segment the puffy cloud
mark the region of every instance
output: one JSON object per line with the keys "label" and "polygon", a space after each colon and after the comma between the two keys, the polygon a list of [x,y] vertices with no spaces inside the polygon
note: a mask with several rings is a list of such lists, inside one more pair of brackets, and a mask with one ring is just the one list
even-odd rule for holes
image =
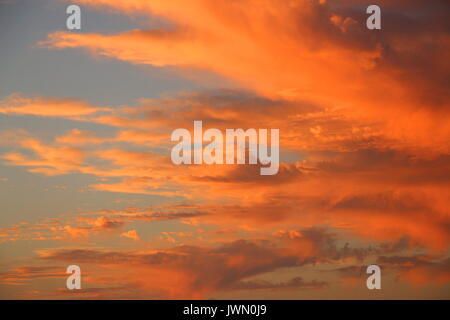
{"label": "puffy cloud", "polygon": [[[325,222],[339,228],[343,228],[365,238],[395,241],[398,237],[407,236],[418,245],[425,245],[436,250],[444,250],[448,245],[448,203],[444,200],[448,186],[448,156],[417,157],[404,150],[396,150],[397,144],[389,144],[389,140],[381,136],[371,135],[368,143],[353,137],[353,132],[366,131],[317,106],[302,104],[303,112],[296,114],[296,103],[260,98],[253,95],[234,92],[221,92],[220,94],[183,96],[190,101],[189,107],[174,107],[184,99],[178,98],[167,101],[148,101],[127,112],[142,121],[149,121],[150,128],[156,130],[173,125],[189,125],[192,119],[209,117],[211,123],[220,127],[234,126],[245,127],[262,124],[284,107],[288,115],[292,115],[292,127],[288,126],[286,140],[280,143],[306,160],[280,164],[279,174],[273,177],[260,176],[256,166],[174,166],[168,157],[169,149],[162,151],[130,151],[117,147],[88,150],[76,149],[59,139],[51,147],[33,138],[17,136],[18,145],[36,152],[36,158],[17,153],[8,153],[2,156],[12,165],[29,166],[34,173],[61,174],[72,172],[95,175],[108,180],[90,185],[93,190],[162,195],[168,197],[178,196],[195,201],[207,201],[198,210],[209,213],[200,219],[205,225],[218,225],[222,228],[249,225],[270,229],[282,228],[285,223],[299,224],[303,227]],[[237,115],[244,106],[249,118],[238,119]],[[123,139],[108,138],[108,143],[123,143]],[[323,139],[330,128],[334,131],[331,139]],[[304,144],[296,147],[296,141],[304,137]],[[172,112],[162,110],[168,105],[173,107]],[[219,105],[222,112],[216,112],[213,105]],[[251,110],[261,112],[250,118]],[[210,205],[218,200],[225,205]],[[317,128],[319,118],[320,132],[310,128]],[[281,119],[272,120],[281,125]],[[346,138],[344,132],[351,132]]]}
{"label": "puffy cloud", "polygon": [[134,240],[136,241],[141,239],[139,237],[136,230],[131,230],[126,232],[125,232],[121,234],[121,236],[129,238]]}
{"label": "puffy cloud", "polygon": [[[40,258],[46,261],[75,261],[87,267],[91,265],[100,266],[112,273],[121,270],[121,275],[114,283],[118,285],[126,283],[138,290],[145,290],[150,293],[158,292],[165,298],[201,298],[218,290],[265,289],[299,288],[308,289],[320,289],[326,287],[326,283],[321,281],[307,281],[296,277],[290,281],[275,284],[253,278],[281,268],[298,267],[320,262],[340,260],[344,257],[355,257],[356,251],[352,251],[345,247],[340,248],[329,245],[325,239],[329,237],[326,232],[317,229],[304,230],[303,240],[310,243],[317,249],[306,255],[288,248],[294,243],[273,243],[269,241],[251,240],[239,240],[222,244],[216,248],[192,246],[179,246],[164,250],[140,251],[103,251],[83,248],[75,249],[39,250]],[[173,288],[169,285],[175,282],[178,285]],[[126,273],[122,268],[128,265]],[[167,276],[161,278],[161,273]]]}
{"label": "puffy cloud", "polygon": [[101,216],[94,221],[94,226],[98,228],[105,229],[115,229],[120,228],[123,224],[123,222],[103,216]]}
{"label": "puffy cloud", "polygon": [[[399,272],[399,279],[418,284],[440,284],[449,282],[447,262],[450,224],[448,195],[450,191],[448,97],[448,19],[444,16],[449,3],[397,0],[383,2],[383,28],[380,32],[365,30],[365,4],[361,1],[239,1],[192,1],[187,7],[183,1],[83,0],[79,2],[102,9],[105,5],[128,15],[143,13],[168,19],[171,29],[134,30],[112,35],[61,32],[51,33],[43,45],[52,48],[84,48],[95,54],[120,59],[137,65],[174,66],[181,69],[205,69],[230,79],[243,90],[183,93],[156,99],[141,99],[134,105],[106,108],[92,105],[80,99],[13,95],[0,102],[1,114],[57,117],[100,125],[116,131],[106,137],[74,128],[50,143],[21,131],[1,134],[2,145],[15,149],[1,155],[7,165],[26,167],[29,171],[49,175],[73,173],[93,175],[100,181],[91,184],[91,190],[164,196],[169,206],[92,212],[31,224],[14,225],[1,230],[0,241],[30,240],[79,241],[98,236],[111,240],[120,236],[139,239],[134,225],[162,221],[183,222],[190,232],[163,230],[164,249],[138,250],[146,241],[122,241],[137,250],[94,249],[90,248],[41,251],[43,261],[80,261],[96,271],[88,281],[91,286],[80,297],[125,297],[202,298],[219,291],[242,289],[254,290],[302,288],[325,289],[327,281],[308,280],[315,277],[281,277],[283,270],[315,265],[317,271],[330,267],[337,278],[345,282],[360,281],[362,264],[369,259],[378,259],[381,264]],[[201,119],[205,128],[279,128],[282,161],[278,175],[271,177],[260,176],[257,166],[174,166],[170,160],[170,132],[177,128],[192,128],[192,121]],[[405,258],[399,255],[417,251],[424,255]],[[325,231],[317,226],[329,226],[334,232]],[[174,204],[181,200],[185,207]]]}
{"label": "puffy cloud", "polygon": [[144,13],[165,18],[174,23],[176,27],[169,30],[134,30],[115,35],[83,34],[60,32],[51,34],[45,45],[57,48],[85,48],[95,53],[139,64],[162,66],[195,67],[212,71],[234,80],[243,86],[266,96],[316,101],[344,109],[348,116],[373,120],[382,124],[384,134],[417,149],[425,148],[437,153],[448,153],[450,128],[447,120],[449,91],[445,85],[449,67],[446,56],[450,43],[444,12],[449,8],[442,0],[432,4],[427,3],[390,1],[383,5],[383,29],[377,33],[365,28],[365,3],[359,0],[349,4],[333,1],[324,2],[300,0],[283,3],[272,0],[258,2],[246,1],[237,2],[217,1],[212,4],[206,1],[194,1],[188,10],[176,1],[170,4],[160,1],[100,1],[82,0],[78,2],[100,8],[107,6],[127,14]]}
{"label": "puffy cloud", "polygon": [[113,237],[117,236],[116,230],[121,230],[125,225],[138,222],[147,223],[162,221],[175,221],[177,220],[186,221],[200,217],[206,212],[197,211],[191,208],[186,208],[174,206],[166,207],[148,208],[130,207],[118,210],[105,210],[65,215],[62,215],[57,218],[47,218],[34,223],[25,222],[21,222],[5,228],[0,228],[0,243],[9,241],[52,240],[56,241],[79,240],[84,241],[90,237],[105,236]]}
{"label": "puffy cloud", "polygon": [[[325,290],[330,284],[323,280],[307,280],[299,277],[275,282],[267,279],[275,273],[282,275],[284,270],[301,270],[306,267],[316,266],[320,270],[327,270],[331,267],[345,263],[362,263],[366,259],[400,252],[405,248],[399,243],[394,246],[387,243],[368,247],[354,247],[340,242],[336,235],[328,230],[316,228],[311,228],[287,232],[280,232],[270,240],[243,239],[220,243],[216,247],[204,246],[181,245],[166,249],[138,250],[103,250],[87,248],[68,248],[39,250],[40,260],[48,262],[53,261],[63,262],[76,261],[89,270],[97,269],[96,273],[89,271],[91,277],[85,286],[95,288],[108,279],[115,279],[107,283],[109,287],[130,287],[129,297],[134,297],[137,293],[162,298],[205,298],[215,293],[239,290],[271,290],[310,289]],[[348,273],[355,277],[354,271]],[[339,271],[345,279],[345,274]]]}

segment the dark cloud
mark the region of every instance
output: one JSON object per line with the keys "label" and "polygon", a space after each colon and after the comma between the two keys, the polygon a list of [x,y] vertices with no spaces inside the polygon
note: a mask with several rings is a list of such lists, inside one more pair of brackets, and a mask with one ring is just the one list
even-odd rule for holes
{"label": "dark cloud", "polygon": [[321,289],[327,287],[329,283],[322,281],[314,280],[310,281],[306,281],[300,277],[296,277],[287,281],[275,283],[269,281],[263,280],[259,280],[245,281],[239,282],[232,288],[238,290],[258,290],[262,289],[266,290],[289,289],[298,289],[302,290],[315,289]]}

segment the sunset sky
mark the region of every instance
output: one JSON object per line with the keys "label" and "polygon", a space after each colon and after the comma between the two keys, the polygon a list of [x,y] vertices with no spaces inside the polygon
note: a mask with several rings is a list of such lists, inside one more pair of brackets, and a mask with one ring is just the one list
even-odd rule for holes
{"label": "sunset sky", "polygon": [[[446,0],[381,0],[382,30],[369,30],[366,26],[368,0],[0,0],[0,299],[450,299],[450,3]],[[259,165],[174,165],[171,160],[171,132],[179,127],[192,130],[194,120],[202,120],[204,128],[280,129],[280,169],[277,175],[261,176]],[[72,3],[81,6],[81,30],[66,30],[66,7]],[[82,273],[82,290],[66,289],[66,267],[78,264]],[[368,290],[366,268],[373,263],[381,267],[382,290]]]}

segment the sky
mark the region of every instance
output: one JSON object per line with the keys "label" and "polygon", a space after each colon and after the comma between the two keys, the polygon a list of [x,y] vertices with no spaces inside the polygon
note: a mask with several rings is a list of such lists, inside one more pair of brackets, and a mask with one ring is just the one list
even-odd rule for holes
{"label": "sky", "polygon": [[[0,10],[0,299],[450,299],[450,56],[449,1],[387,0],[377,1],[382,11],[382,30],[368,30],[366,25],[368,1],[360,0],[337,1],[329,0],[188,0],[2,0]],[[194,120],[202,120],[204,129],[280,129],[280,168],[276,175],[260,176],[260,164],[173,165],[171,133],[180,127],[192,131]],[[66,7],[72,3],[81,7],[81,30],[66,29]],[[66,267],[77,264],[81,270],[82,290],[66,289]],[[368,290],[366,268],[373,263],[381,267],[381,290]]]}

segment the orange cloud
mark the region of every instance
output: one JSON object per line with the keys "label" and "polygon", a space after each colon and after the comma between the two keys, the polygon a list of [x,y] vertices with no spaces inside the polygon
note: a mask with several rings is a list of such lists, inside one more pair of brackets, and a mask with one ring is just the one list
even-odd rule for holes
{"label": "orange cloud", "polygon": [[71,117],[84,116],[96,113],[100,111],[106,111],[109,109],[90,106],[84,101],[79,99],[69,99],[49,97],[28,97],[18,94],[13,94],[0,101],[0,113],[4,114],[23,115],[29,115],[51,117]]}
{"label": "orange cloud", "polygon": [[[169,30],[135,30],[114,35],[86,34],[59,32],[51,34],[44,45],[56,48],[85,48],[97,54],[112,57],[133,63],[206,69],[237,81],[242,86],[269,97],[281,97],[293,100],[308,100],[343,109],[348,116],[372,120],[381,124],[385,134],[422,153],[424,148],[439,153],[449,153],[450,125],[448,121],[448,109],[449,93],[444,84],[450,67],[448,57],[450,37],[443,27],[443,17],[436,19],[434,14],[446,9],[440,1],[432,5],[423,3],[427,10],[422,10],[419,4],[393,1],[384,4],[384,29],[378,33],[365,29],[365,3],[355,0],[354,7],[344,6],[338,3],[300,0],[284,3],[268,0],[258,2],[244,1],[237,3],[225,1],[193,1],[187,10],[181,1],[173,1],[169,4],[164,1],[104,1],[81,0],[80,3],[100,8],[107,6],[128,14],[141,12],[166,18],[179,28]],[[426,14],[405,16],[398,13],[404,11],[414,13],[417,9]]]}
{"label": "orange cloud", "polygon": [[[188,6],[182,1],[82,0],[78,3],[102,8],[106,6],[130,15],[138,13],[168,19],[171,29],[133,30],[111,35],[64,32],[51,33],[41,45],[51,48],[84,48],[96,55],[116,58],[137,65],[174,66],[180,69],[204,69],[230,79],[241,89],[183,93],[157,99],[141,99],[134,105],[104,108],[73,98],[10,96],[0,102],[0,114],[56,117],[106,126],[115,132],[106,137],[74,128],[50,142],[18,130],[1,134],[2,145],[12,149],[1,156],[7,165],[25,167],[28,171],[45,175],[82,174],[95,176],[98,180],[88,190],[160,196],[167,206],[89,212],[49,221],[16,225],[0,230],[0,241],[75,241],[102,236],[112,243],[121,236],[140,241],[122,241],[135,250],[61,248],[57,250],[41,250],[41,261],[80,261],[90,268],[107,270],[88,279],[91,286],[81,297],[109,297],[204,298],[223,290],[326,289],[329,282],[303,277],[282,278],[283,270],[314,266],[318,270],[331,268],[339,282],[356,283],[361,277],[361,264],[372,258],[398,273],[399,279],[430,286],[449,282],[447,257],[450,240],[450,157],[449,92],[447,86],[450,40],[442,13],[443,1],[425,5],[419,1],[386,1],[383,8],[383,31],[365,30],[365,3],[350,0],[346,5],[333,1],[213,1],[193,0]],[[170,132],[177,128],[192,128],[192,121],[202,119],[206,128],[280,128],[281,162],[278,175],[271,177],[260,176],[256,166],[223,165],[175,166],[170,161]],[[150,244],[140,238],[134,225],[170,220],[180,222],[190,231],[159,230]],[[397,255],[422,253],[425,258],[401,259]],[[12,277],[4,281],[18,283]],[[65,295],[58,291],[47,294]],[[166,249],[156,249],[162,243]]]}
{"label": "orange cloud", "polygon": [[140,237],[138,235],[136,230],[130,230],[126,232],[121,234],[121,236],[129,238],[135,240],[135,241],[140,240]]}
{"label": "orange cloud", "polygon": [[6,160],[9,165],[31,167],[30,172],[40,173],[48,175],[55,175],[68,173],[77,170],[84,160],[84,153],[80,150],[75,148],[63,146],[64,147],[56,147],[48,146],[37,139],[29,137],[19,137],[16,137],[20,147],[30,150],[35,153],[35,157],[30,157],[21,153],[11,152],[1,155],[2,159]]}

